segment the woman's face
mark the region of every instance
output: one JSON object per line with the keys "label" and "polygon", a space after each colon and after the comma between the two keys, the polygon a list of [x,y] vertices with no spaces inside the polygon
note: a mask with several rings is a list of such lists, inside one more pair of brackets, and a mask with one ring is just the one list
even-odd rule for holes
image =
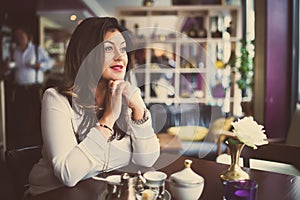
{"label": "woman's face", "polygon": [[104,51],[104,66],[103,71],[102,78],[108,80],[123,80],[125,76],[128,59],[126,49],[126,43],[124,38],[120,32],[116,29],[115,30],[111,30],[106,33],[104,37],[104,43],[103,41]]}

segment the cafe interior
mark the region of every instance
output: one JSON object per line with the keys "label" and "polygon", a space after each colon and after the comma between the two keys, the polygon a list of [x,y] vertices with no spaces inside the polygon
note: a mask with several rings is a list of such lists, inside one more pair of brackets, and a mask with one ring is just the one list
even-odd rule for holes
{"label": "cafe interior", "polygon": [[[41,84],[43,91],[51,87],[56,87],[63,81],[65,53],[74,29],[87,17],[115,17],[132,35],[136,44],[133,50],[133,66],[130,70],[130,81],[140,89],[143,100],[151,115],[152,125],[160,144],[160,160],[173,160],[173,165],[154,168],[165,173],[170,177],[174,172],[189,168],[184,162],[188,159],[192,160],[191,169],[204,178],[204,187],[198,196],[191,198],[177,194],[167,180],[165,196],[157,199],[220,199],[225,194],[220,179],[222,172],[227,169],[236,173],[237,168],[242,168],[250,179],[258,182],[257,199],[300,199],[299,189],[300,185],[300,81],[299,20],[300,8],[298,0],[283,1],[279,0],[132,0],[128,1],[112,0],[2,0],[0,8],[0,76],[0,156],[1,160],[0,177],[0,199],[19,200],[28,185],[28,176],[32,167],[41,157],[42,140],[40,114],[40,106],[16,105],[17,100],[14,78],[16,63],[12,54],[17,45],[12,33],[16,27],[26,25],[30,31],[33,44],[38,45],[46,51],[53,62],[52,67],[44,72],[44,79]],[[102,192],[106,185],[92,180],[86,180],[71,188],[56,189],[44,195],[38,195],[27,199],[110,199],[94,197]],[[257,140],[252,134],[258,130],[265,136],[264,143],[257,144],[257,149],[243,141],[245,145],[234,154],[228,143],[229,139],[240,132],[250,132],[247,139]],[[29,106],[30,111],[22,110]],[[35,104],[33,98],[31,104]]]}

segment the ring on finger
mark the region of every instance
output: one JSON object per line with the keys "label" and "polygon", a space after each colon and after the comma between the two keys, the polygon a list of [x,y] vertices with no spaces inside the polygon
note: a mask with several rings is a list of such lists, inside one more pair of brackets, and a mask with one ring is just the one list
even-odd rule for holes
{"label": "ring on finger", "polygon": [[116,91],[116,88],[112,88],[111,86],[110,90],[112,94],[114,91]]}

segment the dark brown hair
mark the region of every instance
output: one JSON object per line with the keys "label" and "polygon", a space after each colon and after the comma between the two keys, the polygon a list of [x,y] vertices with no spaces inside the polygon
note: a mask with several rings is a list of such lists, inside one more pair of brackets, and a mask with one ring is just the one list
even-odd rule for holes
{"label": "dark brown hair", "polygon": [[[124,30],[124,27],[120,26],[115,18],[107,17],[94,17],[83,20],[74,31],[71,37],[66,53],[64,68],[64,80],[58,88],[59,93],[60,93],[68,98],[69,102],[75,111],[83,116],[83,120],[78,129],[79,140],[84,139],[80,137],[84,137],[91,127],[93,127],[98,120],[99,114],[95,105],[95,96],[91,89],[91,88],[96,87],[101,77],[100,76],[102,71],[103,59],[103,47],[102,43],[104,39],[105,34],[110,30],[116,29],[121,32],[126,41],[127,53],[132,46],[129,31]],[[128,55],[129,60],[131,55]]]}

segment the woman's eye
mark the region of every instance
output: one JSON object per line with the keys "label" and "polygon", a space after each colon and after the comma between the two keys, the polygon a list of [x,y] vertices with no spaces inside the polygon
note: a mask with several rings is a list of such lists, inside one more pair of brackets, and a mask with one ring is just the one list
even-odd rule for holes
{"label": "woman's eye", "polygon": [[109,53],[113,52],[113,47],[112,46],[108,46],[104,48],[104,49],[106,53]]}
{"label": "woman's eye", "polygon": [[121,53],[125,53],[127,49],[126,46],[121,48],[120,47],[120,51]]}

